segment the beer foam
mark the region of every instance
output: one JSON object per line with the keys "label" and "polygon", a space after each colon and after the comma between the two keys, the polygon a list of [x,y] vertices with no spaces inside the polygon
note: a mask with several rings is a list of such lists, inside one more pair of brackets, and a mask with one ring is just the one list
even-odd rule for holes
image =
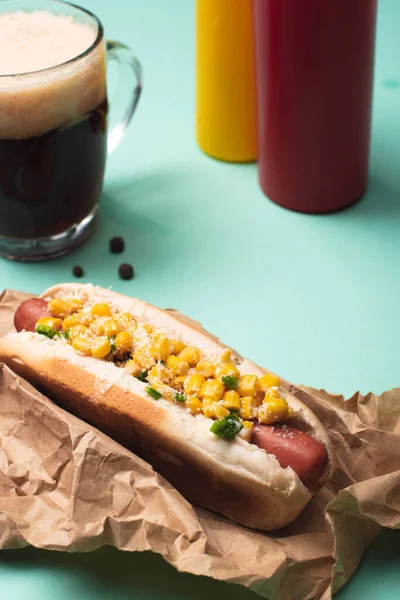
{"label": "beer foam", "polygon": [[97,35],[96,28],[89,24],[76,22],[72,16],[55,14],[47,11],[36,11],[30,12],[19,11],[0,14],[0,75],[11,75],[25,73],[45,69],[59,65],[81,54],[91,46],[95,40]]}
{"label": "beer foam", "polygon": [[56,14],[41,9],[30,12],[20,11],[0,14],[0,139],[22,139],[37,136],[76,121],[83,115],[98,106],[106,98],[106,81],[105,48],[103,40],[84,56],[82,56],[96,41],[98,33],[97,25],[75,21],[72,16]]}

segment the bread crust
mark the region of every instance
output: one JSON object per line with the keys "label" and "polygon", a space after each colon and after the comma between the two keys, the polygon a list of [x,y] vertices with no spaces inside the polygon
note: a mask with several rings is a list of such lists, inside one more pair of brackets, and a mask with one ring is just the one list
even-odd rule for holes
{"label": "bread crust", "polygon": [[[60,405],[101,430],[149,462],[189,500],[226,516],[248,527],[264,530],[277,529],[293,521],[313,496],[290,468],[282,469],[275,458],[259,448],[237,437],[232,443],[220,439],[209,432],[210,420],[201,415],[194,417],[184,407],[169,403],[165,400],[157,401],[145,394],[143,384],[112,364],[77,355],[70,346],[30,332],[24,332],[17,334],[8,334],[0,340],[0,359],[16,372],[43,389]],[[143,302],[92,286],[75,284],[65,284],[48,289],[41,297],[48,298],[67,293],[85,295],[120,306],[158,326],[163,326],[198,346],[205,352],[216,354],[225,348],[216,338],[199,329],[190,322],[182,322],[176,316]],[[330,460],[324,475],[316,485],[316,490],[329,478],[334,467],[332,446],[327,433],[313,413],[297,399],[286,392],[286,397],[296,414],[296,425],[309,432],[326,445]],[[235,354],[241,373],[265,373],[259,367]]]}

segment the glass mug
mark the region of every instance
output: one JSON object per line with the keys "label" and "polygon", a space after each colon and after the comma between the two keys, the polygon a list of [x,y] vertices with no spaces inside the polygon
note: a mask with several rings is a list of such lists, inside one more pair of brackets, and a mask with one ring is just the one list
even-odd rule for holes
{"label": "glass mug", "polygon": [[[19,70],[6,69],[0,60],[0,255],[11,259],[27,261],[43,260],[64,254],[84,241],[91,232],[103,184],[106,156],[114,150],[122,138],[136,107],[142,88],[140,63],[129,48],[115,41],[105,41],[102,24],[97,17],[85,9],[57,0],[3,0],[0,4],[0,25],[2,18],[5,35],[10,28],[8,19],[18,19],[22,35],[35,35],[40,38],[43,28],[50,27],[48,35],[54,35],[54,52],[58,51],[63,32],[71,48],[63,49],[65,60],[57,65],[33,70],[24,66],[31,59],[27,54],[15,52],[12,59]],[[111,111],[108,115],[106,79],[106,59],[116,60],[122,72]],[[76,27],[85,24],[85,36],[91,29],[91,41],[76,54],[73,46],[81,33],[66,35],[67,27]],[[126,81],[129,74],[135,81],[128,91]],[[52,56],[52,47],[46,47],[43,54]],[[29,21],[29,33],[24,31],[28,19],[38,19]],[[129,98],[124,108],[124,91]],[[113,113],[122,113],[122,119]],[[79,42],[84,44],[86,37]]]}

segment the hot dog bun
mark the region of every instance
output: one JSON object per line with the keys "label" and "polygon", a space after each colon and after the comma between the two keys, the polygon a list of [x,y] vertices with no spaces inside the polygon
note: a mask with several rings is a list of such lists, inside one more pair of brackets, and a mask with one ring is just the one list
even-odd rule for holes
{"label": "hot dog bun", "polygon": [[[233,441],[224,440],[209,432],[211,420],[201,415],[193,416],[180,406],[163,399],[157,401],[144,394],[144,384],[111,363],[77,354],[72,347],[29,331],[8,334],[0,340],[0,359],[22,376],[40,386],[62,406],[100,429],[147,460],[189,500],[224,515],[245,526],[265,530],[277,529],[293,521],[304,508],[312,496],[332,474],[334,467],[334,453],[328,434],[314,414],[302,403],[286,392],[282,391],[295,414],[290,422],[325,446],[329,458],[324,472],[306,487],[291,467],[282,468],[275,456],[237,436]],[[64,295],[74,296],[89,302],[105,302],[120,308],[166,332],[176,334],[187,344],[194,344],[207,356],[214,357],[226,349],[214,337],[169,313],[139,300],[127,297],[95,286],[70,283],[54,286],[41,295],[45,300]],[[236,354],[240,375],[249,373],[261,376],[266,372],[250,361]]]}

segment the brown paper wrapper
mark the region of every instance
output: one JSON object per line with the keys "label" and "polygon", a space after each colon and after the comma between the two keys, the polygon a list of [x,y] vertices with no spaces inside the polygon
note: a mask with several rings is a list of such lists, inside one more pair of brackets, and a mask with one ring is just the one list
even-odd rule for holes
{"label": "brown paper wrapper", "polygon": [[[349,400],[320,391],[284,384],[315,412],[330,432],[338,456],[338,467],[331,481],[313,499],[293,524],[277,532],[266,534],[244,528],[224,518],[190,504],[145,462],[100,432],[61,409],[6,367],[0,366],[0,548],[14,548],[32,545],[41,548],[69,551],[90,551],[106,544],[128,551],[151,550],[160,554],[179,570],[242,584],[271,600],[329,599],[350,577],[356,568],[364,550],[383,527],[400,528],[400,388],[377,396],[356,394]],[[0,299],[0,336],[12,329],[13,314],[18,304],[29,296],[18,292],[5,291]]]}

